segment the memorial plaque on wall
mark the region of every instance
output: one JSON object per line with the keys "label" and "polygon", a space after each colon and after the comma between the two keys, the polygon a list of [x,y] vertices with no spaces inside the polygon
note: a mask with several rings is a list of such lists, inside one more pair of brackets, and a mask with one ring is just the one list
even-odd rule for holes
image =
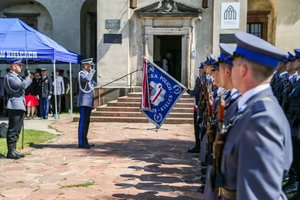
{"label": "memorial plaque on wall", "polygon": [[235,39],[234,34],[220,34],[220,38],[219,42],[222,43],[236,43]]}
{"label": "memorial plaque on wall", "polygon": [[109,19],[105,20],[105,29],[120,29],[120,20],[114,19]]}
{"label": "memorial plaque on wall", "polygon": [[104,43],[117,44],[122,44],[122,34],[104,34]]}

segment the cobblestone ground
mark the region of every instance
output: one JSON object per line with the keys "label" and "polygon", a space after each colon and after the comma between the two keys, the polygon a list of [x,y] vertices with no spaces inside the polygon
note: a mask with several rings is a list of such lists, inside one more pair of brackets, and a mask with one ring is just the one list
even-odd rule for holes
{"label": "cobblestone ground", "polygon": [[195,199],[201,199],[201,194],[196,191],[200,187],[199,180],[200,166],[196,155],[189,154],[185,151],[193,145],[193,125],[164,125],[165,130],[156,131],[146,129],[154,126],[150,124],[99,123],[91,123],[89,134],[90,142],[96,145],[92,150],[77,149],[77,123],[64,120],[51,126],[64,134],[46,144],[35,145],[23,151],[29,154],[23,159],[17,161],[0,158],[0,199],[99,199],[103,200],[124,199],[146,200],[151,199],[180,199],[184,200]]}

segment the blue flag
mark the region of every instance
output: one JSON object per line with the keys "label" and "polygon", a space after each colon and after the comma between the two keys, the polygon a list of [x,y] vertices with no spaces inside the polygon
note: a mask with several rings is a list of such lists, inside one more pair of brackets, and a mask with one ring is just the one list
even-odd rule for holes
{"label": "blue flag", "polygon": [[157,129],[161,127],[173,107],[185,91],[185,87],[180,83],[168,74],[162,69],[157,66],[146,59],[144,59],[143,80],[142,93],[142,97],[141,110],[150,121],[155,124]]}

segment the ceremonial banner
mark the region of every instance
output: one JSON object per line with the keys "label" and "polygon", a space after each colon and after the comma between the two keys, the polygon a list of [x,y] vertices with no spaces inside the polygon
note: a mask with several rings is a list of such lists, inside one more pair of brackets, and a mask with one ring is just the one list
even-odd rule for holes
{"label": "ceremonial banner", "polygon": [[164,122],[169,113],[177,102],[184,92],[185,87],[180,83],[168,74],[162,69],[153,63],[144,58],[143,82],[142,91],[142,97],[141,110],[150,121],[155,124],[158,130]]}

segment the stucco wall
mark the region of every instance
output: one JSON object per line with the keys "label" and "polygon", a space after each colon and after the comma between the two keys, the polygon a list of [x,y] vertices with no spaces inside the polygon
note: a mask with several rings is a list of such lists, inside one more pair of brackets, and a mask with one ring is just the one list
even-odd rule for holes
{"label": "stucco wall", "polygon": [[0,11],[0,15],[1,17],[5,17],[4,13],[36,13],[40,14],[38,17],[38,30],[44,34],[50,37],[54,36],[53,35],[53,28],[52,19],[49,13],[46,8],[44,8],[41,4],[37,3],[33,3],[35,4],[28,4],[12,5]]}
{"label": "stucco wall", "polygon": [[299,0],[289,0],[281,1],[283,0],[278,0],[278,13],[276,35],[276,45],[280,48],[286,51],[292,51],[296,48],[300,48],[300,4]]}
{"label": "stucco wall", "polygon": [[[224,0],[220,1],[214,1],[214,5],[213,22],[213,53],[216,57],[219,53],[219,48],[220,34],[231,34],[236,32],[240,32],[240,31],[244,32],[246,31],[247,17],[247,0],[239,0],[235,1],[231,0]],[[239,29],[221,29],[221,4],[224,2],[239,2],[240,4],[240,22]]]}
{"label": "stucco wall", "polygon": [[[98,1],[97,8],[98,6],[97,25],[98,23],[97,30],[98,35],[97,38],[97,61],[98,65],[97,66],[98,72],[97,77],[98,83],[103,84],[111,81],[124,75],[128,73],[129,57],[129,22],[128,1],[124,0],[116,0],[108,2],[102,1]],[[114,44],[104,43],[103,36],[105,33],[122,34],[122,44]],[[120,29],[105,29],[105,19],[120,19]],[[112,86],[127,85],[127,78],[123,78],[123,79],[111,85]]]}
{"label": "stucco wall", "polygon": [[82,5],[85,0],[80,0],[72,1],[71,4],[69,0],[36,0],[40,3],[47,8],[52,18],[53,26],[53,33],[52,38],[67,49],[72,51],[76,53],[80,53],[80,13]]}
{"label": "stucco wall", "polygon": [[[112,80],[135,70],[142,67],[142,59],[145,52],[144,45],[143,18],[139,18],[134,14],[134,10],[128,9],[128,0],[118,0],[109,2],[98,1],[98,37],[97,41],[98,47],[98,81],[102,84],[106,83]],[[196,56],[193,60],[191,69],[193,73],[197,75],[199,63],[205,59],[206,55],[211,52],[212,46],[212,9],[213,11],[212,1],[209,1],[210,4],[208,9],[202,11],[202,17],[192,20],[193,25],[192,45],[191,49],[196,52]],[[103,44],[103,33],[118,33],[123,34],[122,44]],[[105,19],[121,19],[121,26],[120,30],[105,30]],[[179,2],[195,8],[201,9],[202,2],[198,0],[185,0]],[[137,9],[144,7],[158,1],[159,0],[138,0]],[[116,83],[109,86],[112,87],[125,86],[130,82],[126,77]],[[133,75],[133,80],[134,84],[140,85],[141,81],[141,72]],[[167,26],[171,25],[167,23]]]}

